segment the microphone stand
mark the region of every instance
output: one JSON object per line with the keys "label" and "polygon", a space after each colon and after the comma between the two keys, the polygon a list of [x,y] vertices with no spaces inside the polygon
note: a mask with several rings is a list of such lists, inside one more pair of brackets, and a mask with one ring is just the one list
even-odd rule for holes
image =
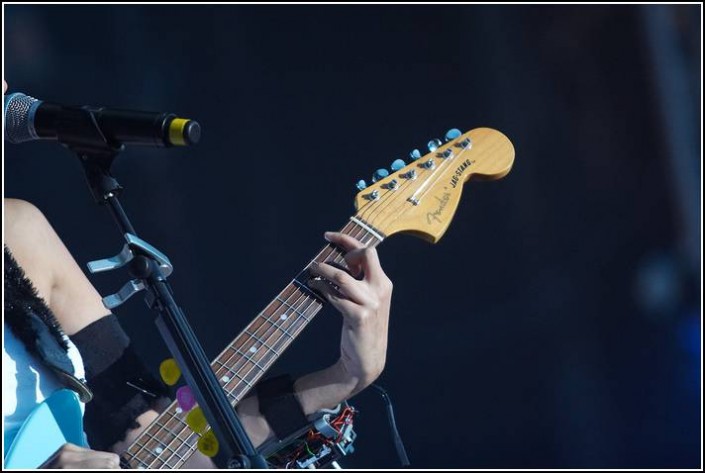
{"label": "microphone stand", "polygon": [[109,143],[90,110],[77,108],[74,113],[57,125],[58,140],[71,151],[77,154],[83,166],[90,190],[97,203],[108,207],[126,241],[123,251],[114,257],[91,262],[87,266],[92,273],[107,271],[126,266],[132,279],[117,293],[102,299],[108,309],[116,307],[141,290],[146,290],[145,301],[150,308],[157,312],[156,324],[170,352],[175,359],[219,442],[219,451],[214,460],[219,468],[268,468],[265,458],[257,452],[217,379],[203,350],[188,322],[183,311],[177,304],[167,278],[173,269],[168,257],[138,236],[118,198],[122,188],[110,172],[112,162],[125,145],[117,143]]}

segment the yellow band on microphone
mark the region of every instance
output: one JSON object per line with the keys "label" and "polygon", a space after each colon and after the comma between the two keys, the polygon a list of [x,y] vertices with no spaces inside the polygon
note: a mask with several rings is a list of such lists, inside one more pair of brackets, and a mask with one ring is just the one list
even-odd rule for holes
{"label": "yellow band on microphone", "polygon": [[169,128],[169,141],[172,145],[179,146],[186,146],[184,135],[185,128],[190,119],[176,118],[171,121]]}

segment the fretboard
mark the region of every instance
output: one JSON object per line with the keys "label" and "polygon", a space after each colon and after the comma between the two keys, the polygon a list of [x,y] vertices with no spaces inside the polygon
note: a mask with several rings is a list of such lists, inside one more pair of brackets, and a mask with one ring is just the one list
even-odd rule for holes
{"label": "fretboard", "polygon": [[[305,267],[212,362],[211,366],[232,404],[237,405],[320,310],[324,303],[323,298],[308,288],[309,268],[312,262],[333,262],[344,265],[343,253],[332,244],[328,244]],[[135,469],[156,468],[180,468],[195,451],[199,436],[188,427],[185,421],[185,415],[176,402],[172,402],[144,431],[121,456],[124,466]],[[366,246],[377,246],[385,237],[359,217],[355,215],[341,231],[355,238]]]}

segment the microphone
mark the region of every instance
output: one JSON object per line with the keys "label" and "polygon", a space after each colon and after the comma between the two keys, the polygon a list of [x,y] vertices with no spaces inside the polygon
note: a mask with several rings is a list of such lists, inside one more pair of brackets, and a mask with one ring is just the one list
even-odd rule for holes
{"label": "microphone", "polygon": [[42,101],[21,93],[12,93],[4,97],[4,136],[6,141],[15,144],[38,139],[56,140],[63,142],[90,140],[94,137],[97,128],[106,142],[113,146],[128,145],[153,146],[157,147],[188,146],[198,143],[201,133],[200,125],[194,120],[180,118],[170,113],[136,111],[87,106],[79,107],[61,105]]}

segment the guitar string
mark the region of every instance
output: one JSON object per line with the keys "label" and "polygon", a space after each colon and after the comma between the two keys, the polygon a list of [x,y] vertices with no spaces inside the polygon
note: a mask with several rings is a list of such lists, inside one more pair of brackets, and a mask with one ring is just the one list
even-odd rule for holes
{"label": "guitar string", "polygon": [[[297,336],[299,332],[303,330],[307,324],[315,314],[314,312],[308,319],[304,315],[305,323],[303,324],[299,324],[298,328],[294,329],[297,333],[289,339],[282,337],[275,341],[272,345],[276,345],[276,348],[284,348]],[[242,386],[242,382],[238,381],[232,390],[229,390],[226,383],[226,390],[231,397],[232,395],[237,401],[238,395],[233,396],[233,394]],[[255,337],[267,337],[267,341],[271,342],[271,335],[266,335],[270,328],[271,327],[266,327],[264,334],[259,334],[259,326],[255,331]],[[232,368],[227,364],[229,360],[226,360],[226,364],[220,363],[224,365],[217,370],[231,370],[238,371],[242,369],[242,367],[238,367]],[[269,318],[273,317],[277,318],[282,314],[277,314],[277,310],[278,311],[285,306],[283,304],[278,307],[274,308],[274,311],[268,316]],[[311,307],[316,305],[319,301],[315,300],[309,300],[309,306],[302,310],[302,314],[306,313]],[[269,360],[265,365],[262,371],[266,371],[269,367],[275,360]],[[306,293],[302,291],[297,302],[302,298],[306,299],[308,297]],[[288,326],[286,330],[288,330],[296,326],[296,321]],[[252,360],[260,363],[265,357],[263,356],[259,359]],[[328,249],[331,254],[335,249],[327,247],[324,250]],[[298,310],[306,304],[301,304],[299,307],[295,306],[295,310]],[[259,316],[262,317],[266,315],[266,310]],[[301,289],[295,287],[293,295],[296,291]],[[250,372],[254,370],[254,365],[250,368]],[[192,454],[189,452],[185,455],[188,457]],[[249,373],[249,372],[243,376],[246,379]],[[265,321],[261,325],[268,325]],[[278,329],[274,329],[274,333],[275,335]],[[285,309],[284,313],[285,313],[290,309]],[[269,320],[270,324],[277,325],[270,321]],[[337,258],[341,256],[339,252]],[[283,326],[280,323],[279,327]]]}
{"label": "guitar string", "polygon": [[[255,341],[253,345],[247,347],[247,340],[233,350],[232,343],[229,347],[233,352],[224,362],[220,356],[219,361],[223,367],[217,369],[226,369],[232,371],[239,371],[248,363],[253,363],[251,369],[243,376],[245,380],[250,373],[264,361],[267,366],[271,363],[264,358],[269,354],[273,353],[278,357],[281,353],[276,350],[285,346],[291,337],[287,332],[303,319],[307,324],[310,320],[306,313],[310,308],[318,303],[317,299],[310,300],[310,296],[306,292],[296,285],[290,284],[258,316],[242,333],[245,337]],[[258,358],[256,358],[259,348],[251,356],[247,354],[250,349],[259,343],[266,349],[259,353],[265,353]],[[333,247],[327,246],[318,254],[317,259],[328,250],[326,258],[336,251]],[[280,318],[293,310],[298,317],[291,317]],[[279,296],[288,291],[291,286],[293,291],[283,299]],[[263,321],[257,327],[252,328],[253,324],[259,320]],[[279,331],[282,335],[272,342],[272,337],[276,336]],[[237,362],[243,359],[243,366],[237,366]],[[297,300],[292,303],[290,298],[298,296]],[[229,362],[236,357],[235,364]],[[268,369],[259,367],[260,371]],[[298,304],[302,298],[304,303]],[[259,332],[264,326],[264,332]],[[239,349],[245,349],[244,353]],[[284,312],[278,313],[279,309]]]}
{"label": "guitar string", "polygon": [[[276,351],[276,345],[283,340],[281,337],[272,344],[272,348],[267,346],[267,342],[270,342],[273,335],[284,326],[284,324],[276,325],[276,322],[272,322],[266,315],[267,308],[266,310],[259,314],[256,320],[262,317],[264,320],[258,327],[254,329],[254,333],[248,333],[249,325],[243,333],[247,335],[247,338],[254,339],[253,347],[258,341],[263,345],[259,348],[264,348],[261,353],[265,353],[258,359],[241,352],[239,353],[240,357],[235,361],[244,360],[242,364],[251,363],[252,365],[249,371],[244,376],[242,381],[239,381],[230,394],[232,395],[233,392],[241,386],[243,381],[246,381],[247,376],[257,367],[262,373],[268,369],[270,361],[266,361],[264,369],[258,364],[265,358],[267,354],[272,352],[276,355],[275,359],[279,357],[281,353]],[[402,189],[401,188],[394,190],[388,190],[388,197],[386,196],[379,200],[377,206],[367,205],[374,203],[372,201],[362,206],[359,212],[360,216],[369,223],[374,226],[373,220],[377,220],[374,216],[375,210],[380,213],[386,208],[388,208],[394,201],[398,200],[398,196],[402,192],[395,192]],[[456,157],[460,157],[468,148],[464,148],[458,155],[454,155],[449,158],[444,158],[440,165],[431,171],[431,178],[436,175],[432,183],[436,183],[441,176],[440,171],[446,167],[446,162],[455,160]],[[232,349],[237,355],[240,348],[246,348],[247,340],[241,345],[233,349],[234,344],[230,344],[225,350]],[[304,309],[302,314],[299,314],[299,320],[311,307],[317,302],[314,298],[314,302],[310,303],[309,306]],[[277,310],[283,307],[285,303],[281,303],[279,308],[275,308],[270,316],[282,315],[287,312],[285,311],[281,314],[276,314]],[[415,195],[430,183],[427,179],[420,188],[416,190]],[[293,292],[287,298],[287,302],[289,302],[290,297],[296,293],[300,288],[295,287]],[[258,334],[259,329],[264,325],[267,325],[263,334]],[[289,327],[284,329],[284,334],[290,328],[296,324],[297,320],[295,320]],[[302,292],[296,302],[296,304],[301,297],[306,297],[306,294]],[[284,342],[282,346],[285,350],[288,343],[284,338]],[[337,255],[334,259],[341,258],[341,264],[345,259],[340,257],[342,255]],[[372,207],[371,212],[367,213],[365,207]],[[236,355],[233,354],[228,357],[227,363]],[[171,455],[178,455],[178,450],[175,451],[168,446],[167,447],[175,452]],[[328,247],[324,247],[317,257],[321,255]],[[228,367],[224,365],[220,368],[215,368],[217,371]],[[365,229],[359,229],[356,233],[362,231],[364,238]],[[271,328],[273,330],[271,335],[266,335]],[[146,446],[142,446],[139,450],[147,450]],[[421,198],[426,195],[427,191],[425,191],[421,196]],[[305,320],[304,326],[311,320]],[[266,337],[266,341],[262,341],[261,337]],[[235,370],[238,371],[244,367],[242,366]],[[157,419],[157,425],[161,427]],[[296,307],[293,312],[297,313]],[[413,180],[409,179],[407,183]],[[395,221],[398,216],[392,220]],[[334,251],[330,251],[329,255]],[[375,236],[369,235],[373,238]],[[305,268],[308,269],[310,265]],[[382,206],[384,203],[387,205]],[[402,185],[402,188],[406,186]],[[279,299],[278,295],[276,299]],[[270,328],[269,325],[273,325]],[[215,361],[219,361],[219,358]],[[439,152],[436,157],[440,154]],[[271,303],[268,308],[272,305]],[[350,224],[348,223],[346,227]],[[256,351],[253,355],[257,353]]]}
{"label": "guitar string", "polygon": [[[165,443],[171,452],[170,457],[164,460],[160,457],[151,462],[150,467],[152,467],[156,462],[161,461],[166,462],[163,464],[169,465],[175,455],[179,456],[169,444],[175,441],[181,441],[181,432],[186,431],[189,433],[188,438],[189,441],[191,437],[197,437],[197,435],[186,426],[182,424],[180,427],[182,427],[182,431],[176,436],[177,438],[171,439]],[[215,363],[221,365],[213,368],[218,378],[220,378],[224,373],[233,374],[237,374],[237,372],[243,368],[241,367],[231,367],[224,364],[222,360],[222,356],[219,356]],[[250,384],[247,380],[249,372],[243,376],[241,376],[241,381],[249,385]],[[189,451],[185,452],[185,456],[189,457],[191,453],[192,445],[189,444]],[[233,391],[237,390],[242,384],[237,384]],[[230,346],[223,351],[226,353],[230,350]],[[227,386],[229,382],[226,382],[225,390],[228,390]],[[184,458],[180,458],[177,460],[185,460]],[[254,370],[251,367],[250,372]],[[168,452],[162,452],[165,453],[170,453]],[[287,330],[291,329],[289,327]],[[260,360],[256,360],[259,362]]]}
{"label": "guitar string", "polygon": [[[216,375],[220,378],[222,374],[218,371],[226,370],[229,372],[234,369],[233,374],[240,371],[246,364],[250,363],[251,365],[249,371],[240,377],[243,379],[237,381],[231,393],[240,388],[244,382],[251,386],[251,383],[247,382],[247,377],[257,368],[262,372],[266,371],[267,367],[262,368],[259,364],[266,355],[267,351],[267,342],[263,342],[265,355],[262,355],[259,360],[254,357],[249,357],[246,353],[238,352],[240,348],[246,348],[247,342],[247,338],[254,339],[266,336],[267,341],[271,341],[271,335],[265,336],[270,328],[265,328],[265,333],[260,335],[258,332],[262,325],[269,325],[265,322],[270,322],[272,326],[273,331],[272,335],[277,333],[277,329],[276,322],[271,322],[267,316],[265,317],[265,321],[258,327],[254,331],[254,337],[250,336],[245,337],[244,342],[239,346],[236,345],[237,341],[229,345],[224,352],[231,350],[235,352],[229,356],[225,363],[221,362],[222,355],[216,359],[215,363],[220,363],[222,367],[215,367]],[[163,465],[170,462],[174,455],[178,455],[178,448],[176,449],[171,448],[172,442],[166,442],[165,446],[167,450],[171,450],[173,452],[167,460],[161,460],[159,453],[156,456],[149,448],[149,441],[142,445],[141,446],[137,440],[135,444],[139,447],[138,451],[133,454],[136,457],[142,451],[148,452],[152,456],[157,457],[149,464],[150,468],[156,461],[164,461]],[[168,425],[163,425],[157,420],[156,425],[159,427],[153,436],[151,432],[147,431],[147,435],[151,436],[155,440],[159,443],[165,443],[163,442],[159,442],[156,436],[160,434],[162,430],[171,430]],[[396,196],[392,194],[390,199],[386,196],[377,203],[381,204],[386,201],[389,206]],[[229,368],[228,364],[235,355],[239,353],[240,357],[236,360],[234,368]],[[266,315],[267,310],[272,306],[271,302],[264,311],[258,315],[258,319],[264,315]],[[272,315],[284,315],[282,314],[276,314],[277,310],[284,306],[284,303],[281,303],[279,308],[274,308]],[[296,294],[298,290],[294,289],[291,294],[287,297],[286,301],[290,302],[291,295]],[[309,304],[302,312],[304,314],[308,311],[315,302]],[[288,330],[296,324],[298,320],[294,320],[285,330]],[[181,421],[180,426],[182,430],[189,427]],[[317,256],[314,260],[318,258],[328,247],[327,245]],[[176,435],[174,440],[179,440],[181,431]],[[237,367],[237,362],[241,360],[243,366]],[[243,333],[246,334],[251,325],[250,323]],[[370,207],[366,205],[361,209],[363,214],[366,213],[364,207]],[[297,301],[302,297],[306,297],[302,290],[302,293]],[[343,233],[350,224],[349,222],[343,229]],[[371,218],[365,215],[365,220],[371,220]],[[375,208],[380,206],[373,206],[373,211],[370,215],[374,212]],[[301,319],[302,314],[296,314],[300,316],[296,318]],[[327,256],[334,252],[331,250]],[[280,323],[280,327],[285,325]],[[296,308],[293,312],[297,313]],[[280,299],[278,295],[276,299]],[[275,344],[279,343],[275,340]],[[238,339],[241,339],[241,335]],[[236,348],[233,348],[234,344]],[[371,201],[370,204],[374,202]],[[306,269],[308,269],[307,265]],[[288,289],[288,285],[286,290]]]}
{"label": "guitar string", "polygon": [[[228,345],[224,351],[216,358],[216,362],[219,362],[222,358],[223,354],[227,352],[230,349],[231,345]],[[134,453],[141,453],[139,450],[150,450],[147,448],[147,444],[144,445],[146,446],[139,446],[142,447],[138,450],[139,451]],[[170,461],[171,457],[165,461],[168,463]],[[151,454],[149,455],[154,455],[151,451],[147,453]],[[246,379],[248,374],[245,374],[244,379]],[[157,431],[157,433],[158,435],[161,429],[161,428]],[[186,427],[184,426],[182,421],[182,423],[181,427]],[[220,376],[220,373],[218,373],[218,376]],[[159,427],[162,427],[160,424]],[[218,368],[217,368],[215,369],[220,369]],[[172,406],[171,406],[169,407],[174,407]],[[156,458],[155,461],[157,460]],[[238,338],[240,338],[239,336]],[[130,453],[132,453],[131,451]],[[270,305],[271,307],[271,304]],[[222,361],[221,362],[222,364]],[[167,427],[168,429],[168,426]]]}
{"label": "guitar string", "polygon": [[[240,360],[244,360],[243,364],[251,363],[252,365],[249,371],[245,375],[241,377],[243,380],[238,381],[235,387],[228,393],[232,396],[235,391],[242,387],[243,382],[246,382],[248,376],[257,366],[263,372],[267,370],[274,360],[269,360],[265,362],[265,366],[262,368],[260,364],[265,357],[267,352],[271,353],[273,351],[276,355],[276,348],[286,348],[286,345],[290,342],[280,337],[280,338],[273,343],[271,343],[271,337],[277,333],[278,330],[279,332],[284,325],[283,323],[278,325],[270,320],[269,321],[269,317],[274,316],[278,316],[283,315],[275,313],[284,306],[283,302],[279,307],[275,307],[272,313],[268,318],[266,315],[266,311],[272,306],[271,302],[270,304],[255,320],[262,318],[265,320],[255,329],[253,333],[247,334],[246,333],[250,327],[250,326],[242,333],[245,334],[250,338],[256,340],[258,337],[261,341],[261,337],[267,337],[266,341],[263,341],[263,345],[265,345],[265,355],[263,355],[258,359],[254,357],[251,357],[241,352],[239,353],[240,357],[236,362]],[[172,448],[170,445],[173,441],[165,445],[167,449],[173,452],[167,460],[162,460],[161,457],[156,455],[150,451],[149,452],[148,444],[142,445],[144,446],[138,444],[139,449],[136,453],[130,452],[135,458],[141,450],[148,451],[148,453],[153,456],[156,456],[155,460],[148,465],[152,465],[158,461],[164,461],[163,465],[168,465],[171,460],[175,455],[180,456],[178,447],[177,449]],[[236,368],[230,368],[221,361],[222,355],[215,361],[224,366],[214,368],[218,371],[226,370],[231,371],[233,370],[238,371],[243,368],[243,366]],[[156,423],[159,428],[156,433],[158,435],[161,430],[165,429],[170,431],[169,426],[156,422]],[[329,255],[336,250],[329,245],[327,245],[319,254],[316,258],[317,258],[325,251],[329,249]],[[290,298],[298,292],[300,288],[294,286],[294,291],[287,297],[286,302],[291,303]],[[304,314],[310,309],[312,305],[315,305],[318,301],[314,299],[313,303],[310,303],[309,306],[302,310]],[[272,325],[272,327],[267,327],[262,335],[258,333],[262,325]],[[295,304],[298,304],[298,302],[302,297],[306,298],[307,295],[302,290]],[[176,438],[172,440],[181,440],[180,437],[181,432],[174,434],[172,430],[170,433]],[[287,331],[297,323],[297,320],[294,320],[289,326],[283,329]],[[235,349],[236,350],[240,348],[246,348],[247,340],[243,344]],[[310,318],[308,318],[298,331],[300,331],[310,320]],[[179,422],[179,427],[188,428],[183,422]],[[305,304],[301,304],[303,305],[294,308],[295,312],[298,312],[299,310]],[[358,233],[362,232],[364,237],[365,229],[360,229],[355,232]],[[223,353],[233,349],[231,344],[226,349]],[[266,346],[268,341],[274,350],[271,350]],[[271,335],[267,335],[270,328],[273,329],[273,333]],[[158,441],[158,438],[152,435],[151,436],[151,432],[148,432],[149,435],[154,438]],[[226,362],[230,361],[230,359],[235,355],[231,355]],[[342,257],[339,253],[336,259]],[[346,227],[348,227],[351,222],[347,223]],[[349,230],[348,228],[344,228],[343,231]],[[138,459],[141,463],[145,463],[144,462]],[[189,456],[190,452],[185,455]],[[277,299],[281,300],[277,295]],[[220,376],[221,372],[217,374]],[[191,449],[194,447],[190,445]],[[171,418],[166,422],[168,423]],[[293,338],[289,339],[293,341]],[[283,341],[283,344],[279,343]],[[182,457],[181,460],[185,460]],[[316,314],[312,314],[312,316]]]}
{"label": "guitar string", "polygon": [[[295,336],[290,339],[286,340],[280,337],[280,341],[284,341],[284,345],[286,345],[292,341],[306,326],[306,324],[301,324],[296,328],[295,329]],[[313,302],[304,312],[308,310],[309,309],[311,305],[315,305],[318,304],[318,300],[313,300]],[[237,390],[239,386],[236,386],[230,393],[231,395]],[[280,315],[275,312],[280,309],[278,307],[272,315],[276,316]],[[340,258],[342,256],[339,252],[336,258]],[[316,315],[315,313],[311,314],[311,318]],[[306,294],[302,292],[302,296],[306,296]],[[266,365],[265,370],[269,368],[270,367]],[[311,320],[309,318],[306,322],[306,323]],[[371,237],[372,237],[372,235],[367,234]],[[271,363],[268,363],[269,366]],[[364,231],[363,234],[365,233]]]}
{"label": "guitar string", "polygon": [[[438,171],[444,170],[444,166],[447,162],[460,157],[467,151],[471,149],[471,147],[463,148],[456,156],[455,152],[452,157],[446,158],[441,158],[443,160],[440,165],[429,171],[432,173],[423,182],[419,189],[416,190],[415,193],[422,189],[428,184],[431,179],[433,179],[433,183],[437,182],[443,174]],[[393,220],[389,221],[384,221],[384,225],[380,225],[380,223],[374,219],[376,221],[367,220],[371,225],[379,227],[380,226],[384,226],[388,227],[399,219],[402,213],[396,212],[391,213],[387,212]],[[399,196],[394,196],[389,200],[399,202]],[[428,190],[426,190],[419,198],[419,202],[427,194]],[[409,199],[404,199],[403,205]],[[450,148],[456,145],[453,143]],[[387,206],[391,205],[391,201]],[[431,185],[429,189],[433,186]],[[422,160],[420,159],[416,161]]]}
{"label": "guitar string", "polygon": [[[372,219],[376,220],[376,218],[372,217],[373,214],[376,209],[378,213],[382,211],[383,209],[380,204],[386,203],[387,204],[384,208],[388,207],[393,202],[398,199],[397,195],[400,195],[392,190],[388,191],[389,197],[385,196],[385,198],[380,199],[378,202],[379,205],[375,206],[367,205],[362,206],[361,211],[361,217],[364,216],[364,219],[369,222],[368,223],[372,224]],[[261,355],[260,359],[256,359],[253,357],[249,357],[248,355],[241,353],[239,354],[241,355],[240,359],[243,359],[243,365],[247,363],[251,363],[252,365],[249,371],[243,376],[244,380],[246,380],[248,375],[257,367],[259,367],[259,361],[260,362],[265,358],[266,354],[266,353],[270,351],[267,347],[267,343],[265,342],[264,341],[263,345],[265,355]],[[250,335],[250,338],[254,338],[255,340],[264,336],[266,336],[266,340],[269,341],[271,340],[271,335],[266,335],[269,330],[269,327],[266,328],[264,334],[258,334],[258,332],[262,325],[270,325],[266,323],[269,321],[272,326],[273,331],[272,335],[275,334],[280,327],[284,325],[285,324],[281,324],[279,328],[276,325],[276,324],[272,322],[266,317],[264,317],[265,321],[259,326],[254,330],[254,337]],[[441,165],[440,165],[435,169],[431,171],[432,173],[431,175],[435,174],[442,169],[444,164],[445,164],[445,161],[453,160],[456,156],[455,155],[449,159],[446,158],[446,160],[441,162]],[[247,343],[247,339],[241,346],[236,348],[235,350],[235,354],[239,348],[245,348]],[[233,392],[237,389],[242,385],[242,381],[238,381],[237,385],[234,388],[232,392]],[[373,207],[372,212],[369,212],[369,213],[365,211],[365,207],[371,207],[369,206]],[[275,308],[272,314],[273,315],[277,315],[276,313],[278,309],[284,306],[283,302],[279,308]],[[265,372],[268,367],[267,365],[271,363],[266,363],[265,367],[263,368],[260,367],[260,371]],[[296,289],[295,288],[291,295],[287,297],[287,302],[291,296],[292,295],[297,293]],[[176,450],[165,463],[168,463],[173,455],[178,454]],[[308,306],[310,307],[306,307],[303,311],[303,313],[304,313],[310,309],[311,305]],[[229,369],[225,366],[218,368],[215,370]],[[263,314],[266,313],[267,308],[265,311],[258,316],[258,318],[263,317]],[[324,247],[324,250],[321,251],[317,257],[320,256],[323,251],[329,247]],[[358,233],[362,230],[363,235],[365,231],[366,230],[362,229],[355,232]],[[234,355],[232,355],[225,361],[229,362],[230,360]],[[233,344],[230,344],[226,350],[231,349]],[[303,294],[299,296],[299,300],[301,297],[305,297],[305,293],[301,293]],[[141,447],[140,450],[147,450],[147,448],[145,447]],[[282,339],[275,341],[274,345],[278,344],[278,342]],[[458,156],[460,156],[465,150],[464,148]],[[292,326],[297,322],[295,321],[290,325]],[[235,370],[243,369],[240,367]],[[336,258],[336,259],[340,257],[339,254]],[[344,258],[343,258],[340,262],[344,261]],[[219,361],[220,357],[219,358],[215,361]],[[267,307],[269,308],[272,304],[271,304]],[[284,329],[287,330],[291,327]],[[370,204],[374,202],[372,202],[367,203]],[[346,228],[349,224],[349,222],[346,226]],[[160,427],[159,431],[160,429],[161,431],[161,425]],[[363,214],[367,214],[369,215],[365,215]],[[182,427],[184,426],[182,423]],[[158,421],[157,424],[159,425]],[[220,374],[217,375],[220,376]],[[297,301],[298,303],[298,298]],[[296,313],[296,308],[295,311]],[[308,322],[307,320],[306,323]],[[250,327],[249,325],[248,328]],[[277,357],[279,356],[278,354]],[[178,439],[178,434],[177,437]],[[155,461],[157,460],[156,458]]]}
{"label": "guitar string", "polygon": [[[224,374],[235,374],[239,379],[233,379],[237,383],[230,394],[240,388],[243,384],[252,385],[248,380],[249,375],[257,365],[255,364],[253,363],[248,372],[243,375],[238,374],[246,364],[251,362],[246,360],[242,366],[237,367],[237,362],[245,358],[245,354],[237,354],[236,362],[235,366],[229,365],[228,364],[233,355],[223,362],[223,358],[228,352],[233,350],[232,347],[237,341],[243,338],[243,334],[247,338],[244,330],[236,341],[228,346],[216,359],[213,364],[217,365],[213,368],[217,377],[221,379]],[[184,430],[189,432],[189,437],[197,437],[197,434],[193,433],[188,426],[182,423],[178,438]],[[172,459],[175,453],[173,453],[165,461],[167,465]],[[300,296],[295,303],[297,311],[300,309],[298,302],[301,298]],[[292,318],[293,322],[285,330],[290,330],[292,326],[297,322]],[[189,457],[192,449],[192,445],[189,445],[189,450],[185,455]],[[161,458],[156,458],[150,465],[150,467],[157,461],[161,461]],[[169,443],[180,439],[180,438],[170,439]],[[225,388],[227,392],[228,390],[227,386],[230,380],[226,384]],[[261,362],[261,360],[254,360],[255,363]],[[263,316],[261,314],[256,318],[258,319]],[[244,347],[245,344],[242,344],[240,348]],[[171,448],[169,449],[173,451],[175,449]],[[272,305],[271,303],[268,308]]]}

